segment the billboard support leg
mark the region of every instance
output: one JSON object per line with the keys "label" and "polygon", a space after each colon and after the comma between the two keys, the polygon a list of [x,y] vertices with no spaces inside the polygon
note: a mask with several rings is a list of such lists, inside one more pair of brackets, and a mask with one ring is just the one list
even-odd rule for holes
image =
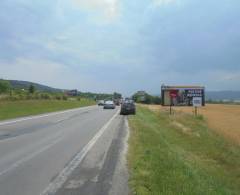
{"label": "billboard support leg", "polygon": [[197,107],[195,107],[195,115],[196,117],[198,113],[197,112]]}
{"label": "billboard support leg", "polygon": [[170,103],[170,115],[172,115],[172,110],[173,100],[171,96]]}

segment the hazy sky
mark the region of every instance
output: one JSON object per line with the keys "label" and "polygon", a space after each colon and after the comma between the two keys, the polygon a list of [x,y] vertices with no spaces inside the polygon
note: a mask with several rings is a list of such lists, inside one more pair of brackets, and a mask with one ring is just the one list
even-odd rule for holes
{"label": "hazy sky", "polygon": [[161,84],[196,84],[205,85],[208,90],[220,90],[225,89],[240,90],[240,0],[234,0],[50,0],[1,0],[0,5],[0,78],[24,80],[36,82],[59,88],[76,88],[82,91],[110,92],[117,91],[129,95],[138,90],[146,90],[151,93],[159,94]]}

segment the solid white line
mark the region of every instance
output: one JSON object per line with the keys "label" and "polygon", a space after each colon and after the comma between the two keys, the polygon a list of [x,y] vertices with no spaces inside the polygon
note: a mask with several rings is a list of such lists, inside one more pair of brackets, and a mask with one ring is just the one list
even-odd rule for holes
{"label": "solid white line", "polygon": [[[84,107],[73,109],[67,110],[65,111],[55,112],[47,114],[40,115],[28,117],[21,118],[14,120],[7,121],[1,122],[0,121],[0,126],[11,124],[12,124],[25,121],[35,119],[43,118],[45,117],[58,115],[60,114],[72,112],[88,108],[89,108],[93,106],[87,106],[89,107]],[[89,111],[91,110],[86,110]]]}
{"label": "solid white line", "polygon": [[114,115],[96,134],[89,142],[73,159],[60,173],[53,182],[52,181],[49,185],[40,195],[46,195],[55,194],[60,187],[64,184],[68,177],[71,175],[75,168],[77,168],[86,155],[91,149],[97,141],[102,135],[112,122],[117,116],[119,113],[119,109]]}
{"label": "solid white line", "polygon": [[57,120],[56,123],[59,123],[64,121],[65,120],[67,119],[59,119],[61,120]]}

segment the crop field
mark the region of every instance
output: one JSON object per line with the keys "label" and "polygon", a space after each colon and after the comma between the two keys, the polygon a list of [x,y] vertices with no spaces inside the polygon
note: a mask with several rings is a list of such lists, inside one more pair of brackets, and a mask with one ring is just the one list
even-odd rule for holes
{"label": "crop field", "polygon": [[[225,138],[230,140],[240,145],[240,105],[234,105],[214,104],[207,104],[206,106],[198,109],[198,114],[203,116],[206,120],[210,128],[214,130],[224,136]],[[192,107],[175,107],[173,109],[175,112],[182,113],[180,112],[192,114],[194,112]],[[161,110],[167,112],[168,112],[169,108],[167,107],[158,106],[154,105],[149,105],[151,106],[147,106],[152,110],[156,110],[154,111]]]}
{"label": "crop field", "polygon": [[[227,119],[231,120],[231,111],[236,109],[222,105],[209,105],[200,112],[205,116],[199,115],[198,117],[184,112],[191,112],[191,109],[177,112],[173,115],[168,114],[166,109],[158,106],[147,106],[137,105],[137,113],[135,116],[129,116],[130,133],[128,159],[128,163],[130,176],[129,183],[132,194],[148,195],[169,194],[183,195],[203,194],[220,195],[240,194],[240,146],[232,141],[217,133],[217,131],[210,128],[206,119],[209,116],[208,120],[225,120],[220,122],[227,125]],[[227,115],[226,119],[222,116],[221,111]],[[214,107],[218,112],[210,112]],[[215,114],[216,113],[217,117],[216,119],[210,114]]]}

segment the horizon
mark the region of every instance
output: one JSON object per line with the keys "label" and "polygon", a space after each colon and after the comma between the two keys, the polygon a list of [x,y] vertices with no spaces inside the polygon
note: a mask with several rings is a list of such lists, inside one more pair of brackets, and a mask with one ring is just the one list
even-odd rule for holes
{"label": "horizon", "polygon": [[206,87],[207,91],[240,91],[240,58],[238,54],[240,49],[240,2],[236,0],[220,1],[214,0],[210,1],[170,0],[143,0],[139,1],[113,0],[91,0],[87,1],[81,0],[60,0],[52,2],[45,0],[34,2],[27,0],[15,0],[11,1],[3,0],[0,10],[0,20],[1,24],[0,35],[0,78],[33,82],[60,89],[77,89],[81,91],[108,93],[118,92],[128,96],[139,90],[144,90],[151,94],[161,93],[161,84],[174,85],[186,84],[191,85],[201,85]]}
{"label": "horizon", "polygon": [[[107,94],[113,94],[115,92],[119,93],[118,92],[118,91],[109,92],[97,91],[82,91],[78,89],[71,88],[65,89],[52,86],[42,83],[38,83],[24,80],[16,80],[0,78],[0,80],[2,79],[4,80],[13,81],[28,82],[34,84],[43,85],[41,86],[52,88],[57,90],[61,90],[65,91],[70,90],[77,90],[78,92],[89,93],[95,93],[102,94],[100,93]],[[204,86],[201,86],[205,88],[205,92],[210,93],[208,92],[212,93],[210,92],[216,93],[221,92],[219,93],[224,92],[240,92],[240,90],[206,90],[208,89]],[[151,95],[156,96],[160,96],[161,94],[161,89],[159,93],[154,93],[156,94],[150,93],[146,90],[138,90],[136,91],[135,91],[131,94],[127,95],[121,94],[126,97],[130,95],[131,96],[135,93],[141,91],[143,91]],[[180,85],[180,86],[184,86],[189,87],[185,85]],[[191,87],[195,87],[193,86],[188,86]]]}

